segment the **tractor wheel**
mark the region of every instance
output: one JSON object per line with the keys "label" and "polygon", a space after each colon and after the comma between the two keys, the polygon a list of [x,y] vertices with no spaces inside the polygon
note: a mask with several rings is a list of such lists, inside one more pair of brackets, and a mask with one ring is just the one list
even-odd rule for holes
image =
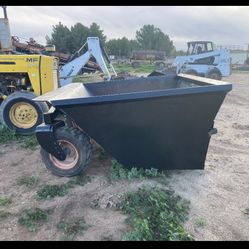
{"label": "tractor wheel", "polygon": [[46,166],[48,170],[49,170],[55,175],[65,177],[69,177],[74,176],[80,174],[85,170],[88,165],[90,161],[91,152],[92,148],[89,137],[78,129],[70,127],[63,127],[56,130],[55,134],[57,141],[66,154],[66,160],[62,161],[53,156],[42,148],[41,149],[41,153],[42,159]]}
{"label": "tractor wheel", "polygon": [[187,74],[197,76],[198,74],[195,70],[191,69],[189,70],[188,70],[184,73]]}
{"label": "tractor wheel", "polygon": [[217,69],[213,69],[209,71],[208,71],[206,75],[206,77],[212,79],[221,80],[222,78],[220,71]]}
{"label": "tractor wheel", "polygon": [[5,126],[11,130],[13,130],[18,134],[25,135],[29,135],[34,133],[36,127],[43,122],[43,112],[49,111],[47,105],[43,103],[36,103],[33,99],[38,96],[32,92],[15,92],[8,96],[2,103],[0,107],[0,122]]}

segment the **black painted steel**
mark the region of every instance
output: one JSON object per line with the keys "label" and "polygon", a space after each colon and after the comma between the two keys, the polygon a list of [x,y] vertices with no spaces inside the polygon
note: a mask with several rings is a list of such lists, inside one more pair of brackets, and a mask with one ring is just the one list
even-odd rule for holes
{"label": "black painted steel", "polygon": [[37,140],[41,146],[41,147],[54,156],[58,159],[60,160],[64,160],[66,159],[66,155],[58,143],[56,139],[55,134],[56,129],[65,125],[63,121],[58,121],[51,124],[43,124],[39,126],[36,127],[36,136]]}
{"label": "black painted steel", "polygon": [[82,129],[116,159],[126,167],[136,167],[166,169],[203,169],[210,138],[215,131],[213,127],[215,117],[228,91],[232,89],[233,84],[194,76],[180,75],[169,75],[107,82],[93,83],[74,83],[45,95],[38,97],[36,101],[48,101],[57,109],[68,115]]}

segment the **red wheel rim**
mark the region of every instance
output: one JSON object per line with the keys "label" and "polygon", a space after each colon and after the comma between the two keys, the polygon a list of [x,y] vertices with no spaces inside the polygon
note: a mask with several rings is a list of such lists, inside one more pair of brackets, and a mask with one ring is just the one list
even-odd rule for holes
{"label": "red wheel rim", "polygon": [[50,154],[49,155],[50,159],[56,167],[60,168],[61,169],[68,170],[74,167],[77,163],[79,158],[79,154],[76,148],[73,144],[68,141],[64,140],[58,140],[58,142],[61,147],[66,154],[66,159],[63,161],[60,160]]}

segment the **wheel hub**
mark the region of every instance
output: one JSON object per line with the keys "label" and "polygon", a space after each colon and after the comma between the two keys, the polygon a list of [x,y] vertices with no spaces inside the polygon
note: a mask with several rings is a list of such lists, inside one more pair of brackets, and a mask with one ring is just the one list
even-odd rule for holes
{"label": "wheel hub", "polygon": [[38,119],[38,115],[37,111],[33,105],[29,103],[25,102],[18,102],[12,106],[10,110],[9,115],[11,121],[16,127],[21,128],[26,128],[24,129],[32,128],[36,123]]}
{"label": "wheel hub", "polygon": [[64,140],[58,140],[58,142],[60,146],[66,155],[66,159],[63,161],[61,161],[55,157],[50,154],[50,156],[49,154],[50,159],[56,167],[66,170],[73,168],[77,163],[79,159],[79,154],[76,148],[73,144],[68,141]]}

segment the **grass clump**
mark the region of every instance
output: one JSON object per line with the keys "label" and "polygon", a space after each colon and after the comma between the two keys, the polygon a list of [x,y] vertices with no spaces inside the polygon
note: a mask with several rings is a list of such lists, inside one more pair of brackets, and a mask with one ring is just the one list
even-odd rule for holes
{"label": "grass clump", "polygon": [[36,138],[35,134],[34,134],[30,136],[23,136],[21,139],[23,143],[23,147],[27,149],[31,149],[35,148],[38,144],[38,142]]}
{"label": "grass clump", "polygon": [[0,206],[5,206],[10,204],[11,203],[11,199],[7,197],[1,196],[0,197]]}
{"label": "grass clump", "polygon": [[133,70],[135,71],[132,72],[137,73],[150,73],[157,69],[157,67],[153,64],[147,63],[143,63],[145,64],[141,64],[140,67],[139,67]]}
{"label": "grass clump", "polygon": [[15,140],[16,138],[15,132],[10,130],[9,129],[5,127],[0,124],[0,144],[3,144],[7,142]]}
{"label": "grass clump", "polygon": [[37,191],[37,198],[38,200],[51,199],[55,197],[61,196],[65,196],[68,192],[68,187],[62,184],[63,185],[46,185],[41,189]]}
{"label": "grass clump", "polygon": [[29,230],[27,231],[33,232],[37,231],[38,227],[40,226],[47,221],[48,221],[48,215],[49,215],[53,212],[52,209],[43,210],[39,208],[29,208],[31,209],[26,209],[22,211],[19,218],[18,219],[18,223],[24,226]]}
{"label": "grass clump", "polygon": [[34,134],[30,136],[24,136],[16,134],[16,132],[7,128],[4,126],[0,124],[0,144],[3,144],[12,141],[18,141],[22,142],[23,147],[27,149],[32,149],[39,144],[36,138],[35,134]]}
{"label": "grass clump", "polygon": [[70,191],[68,190],[77,186],[83,186],[89,182],[91,182],[91,177],[89,176],[79,175],[75,177],[64,184],[58,185],[46,185],[41,189],[37,191],[37,198],[38,200],[51,199],[55,197],[61,197],[66,195]]}
{"label": "grass clump", "polygon": [[119,73],[127,72],[132,73],[150,73],[158,68],[155,66],[157,65],[151,64],[149,62],[147,63],[141,63],[139,67],[138,68],[134,68],[130,65],[132,64],[125,63],[121,64],[115,64],[114,67],[116,72]]}
{"label": "grass clump", "polygon": [[206,226],[207,225],[206,221],[202,218],[198,218],[197,220],[196,218],[195,225],[202,228]]}
{"label": "grass clump", "polygon": [[174,191],[161,189],[156,187],[150,188],[141,188],[136,192],[130,192],[126,193],[122,201],[117,207],[125,213],[131,215],[128,219],[129,225],[130,223],[134,230],[128,233],[123,236],[122,240],[141,241],[189,241],[195,239],[185,231],[182,224],[187,218],[189,207],[189,202],[174,194]]}
{"label": "grass clump", "polygon": [[167,175],[168,174],[164,171],[159,171],[159,170],[154,168],[148,169],[144,169],[142,168],[138,169],[134,167],[129,170],[130,169],[125,168],[115,160],[112,160],[111,171],[111,179],[116,180],[122,180],[126,179],[129,180],[136,179],[140,179],[156,177],[166,177]]}
{"label": "grass clump", "polygon": [[19,186],[22,186],[23,185],[27,187],[32,187],[36,185],[39,181],[39,178],[34,176],[21,176],[17,178],[16,181]]}
{"label": "grass clump", "polygon": [[83,231],[87,229],[87,226],[85,222],[84,218],[78,218],[80,219],[70,221],[68,222],[60,222],[57,226],[58,229],[62,231],[63,231],[64,236],[63,239],[67,240],[71,240],[75,239],[77,235],[81,234]]}
{"label": "grass clump", "polygon": [[129,72],[133,71],[133,69],[131,65],[126,63],[122,63],[124,64],[115,64],[114,67],[116,72],[118,73]]}

